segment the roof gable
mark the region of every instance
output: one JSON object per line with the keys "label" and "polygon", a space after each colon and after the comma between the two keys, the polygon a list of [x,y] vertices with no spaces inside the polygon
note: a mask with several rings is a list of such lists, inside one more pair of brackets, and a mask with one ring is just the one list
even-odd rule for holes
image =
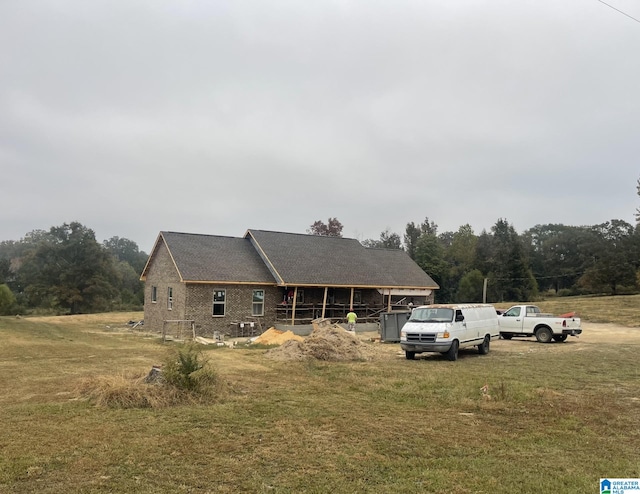
{"label": "roof gable", "polygon": [[[241,238],[171,232],[161,232],[158,241],[164,241],[182,280],[186,282],[224,282],[247,283],[263,283],[274,284],[274,279],[249,240]],[[143,277],[148,268],[144,268]]]}

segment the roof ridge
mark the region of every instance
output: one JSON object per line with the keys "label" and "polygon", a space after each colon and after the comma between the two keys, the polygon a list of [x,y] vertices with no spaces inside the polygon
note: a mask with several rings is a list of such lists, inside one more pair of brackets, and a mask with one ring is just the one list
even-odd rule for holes
{"label": "roof ridge", "polygon": [[166,234],[189,235],[193,236],[212,237],[221,238],[240,239],[244,239],[244,237],[239,237],[227,235],[204,234],[198,233],[181,232],[171,231],[161,231],[162,234]]}
{"label": "roof ridge", "polygon": [[253,229],[249,228],[246,232],[258,232],[278,234],[287,235],[292,235],[309,237],[326,238],[345,240],[357,240],[357,239],[349,237],[325,235],[319,235],[307,233],[290,232],[286,232],[273,230]]}
{"label": "roof ridge", "polygon": [[401,248],[383,247],[370,247],[362,246],[365,247],[367,249],[372,250],[391,251],[407,252],[405,250]]}

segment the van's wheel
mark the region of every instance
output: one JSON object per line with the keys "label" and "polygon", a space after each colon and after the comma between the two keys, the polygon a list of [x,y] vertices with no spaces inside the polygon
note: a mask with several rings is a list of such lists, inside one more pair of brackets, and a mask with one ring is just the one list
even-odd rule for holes
{"label": "van's wheel", "polygon": [[554,335],[553,338],[556,342],[565,342],[568,337],[568,335],[564,334],[562,335]]}
{"label": "van's wheel", "polygon": [[459,344],[458,340],[454,340],[450,348],[446,353],[446,355],[449,361],[456,361],[458,357],[458,354]]}
{"label": "van's wheel", "polygon": [[479,354],[484,355],[488,354],[490,349],[490,336],[486,335],[482,344],[478,345],[478,350]]}
{"label": "van's wheel", "polygon": [[536,338],[538,342],[543,343],[550,343],[553,337],[553,334],[550,329],[551,328],[545,327],[540,327],[535,333]]}
{"label": "van's wheel", "polygon": [[414,360],[415,358],[415,352],[410,351],[406,351],[405,354],[407,360]]}
{"label": "van's wheel", "polygon": [[514,336],[510,333],[500,333],[500,335],[503,339],[507,340],[511,340],[513,337]]}

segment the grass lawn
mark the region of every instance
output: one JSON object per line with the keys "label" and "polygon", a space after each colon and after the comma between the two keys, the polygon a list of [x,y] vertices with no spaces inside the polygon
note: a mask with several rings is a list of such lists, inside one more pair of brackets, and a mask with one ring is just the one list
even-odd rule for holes
{"label": "grass lawn", "polygon": [[[593,323],[613,323],[633,327],[640,327],[640,295],[623,295],[625,296],[605,297],[565,297],[551,298],[538,302],[533,302],[544,312],[555,314],[561,314],[575,311],[580,318]],[[514,304],[506,303],[493,304],[498,308],[506,309]]]}
{"label": "grass lawn", "polygon": [[[164,358],[171,343],[121,329],[142,315],[127,313],[43,318],[0,318],[0,451],[0,493],[204,493],[208,492],[293,493],[385,493],[405,492],[496,493],[597,492],[599,477],[640,477],[640,373],[638,369],[640,334],[626,338],[589,340],[589,323],[604,322],[636,327],[640,297],[614,297],[602,308],[605,299],[559,299],[558,309],[545,302],[538,303],[544,311],[561,313],[576,309],[584,319],[585,335],[577,342],[541,344],[534,341],[496,341],[487,357],[468,350],[454,363],[434,354],[408,362],[399,351],[399,344],[376,344],[376,359],[365,362],[284,362],[265,358],[265,349],[202,347],[228,390],[213,404],[141,409],[100,408],[80,396],[79,386],[90,377],[143,375]],[[607,319],[606,314],[623,314],[624,320]]]}

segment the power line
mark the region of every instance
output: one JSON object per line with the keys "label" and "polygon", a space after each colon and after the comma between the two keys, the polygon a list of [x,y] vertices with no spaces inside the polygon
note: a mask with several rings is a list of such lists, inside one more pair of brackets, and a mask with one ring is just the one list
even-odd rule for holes
{"label": "power line", "polygon": [[[585,270],[569,272],[568,273],[551,275],[540,276],[532,273],[533,278],[537,280],[554,279],[572,277],[581,276],[589,272],[608,272],[617,270],[628,269],[633,266],[629,263],[621,263],[613,266],[605,267],[600,267],[592,266]],[[530,277],[518,278],[509,278],[493,277],[495,278],[487,278],[492,281],[528,281]]]}
{"label": "power line", "polygon": [[601,0],[596,0],[599,2],[622,14],[631,19],[639,23],[640,23],[640,20],[634,17],[611,5]]}

